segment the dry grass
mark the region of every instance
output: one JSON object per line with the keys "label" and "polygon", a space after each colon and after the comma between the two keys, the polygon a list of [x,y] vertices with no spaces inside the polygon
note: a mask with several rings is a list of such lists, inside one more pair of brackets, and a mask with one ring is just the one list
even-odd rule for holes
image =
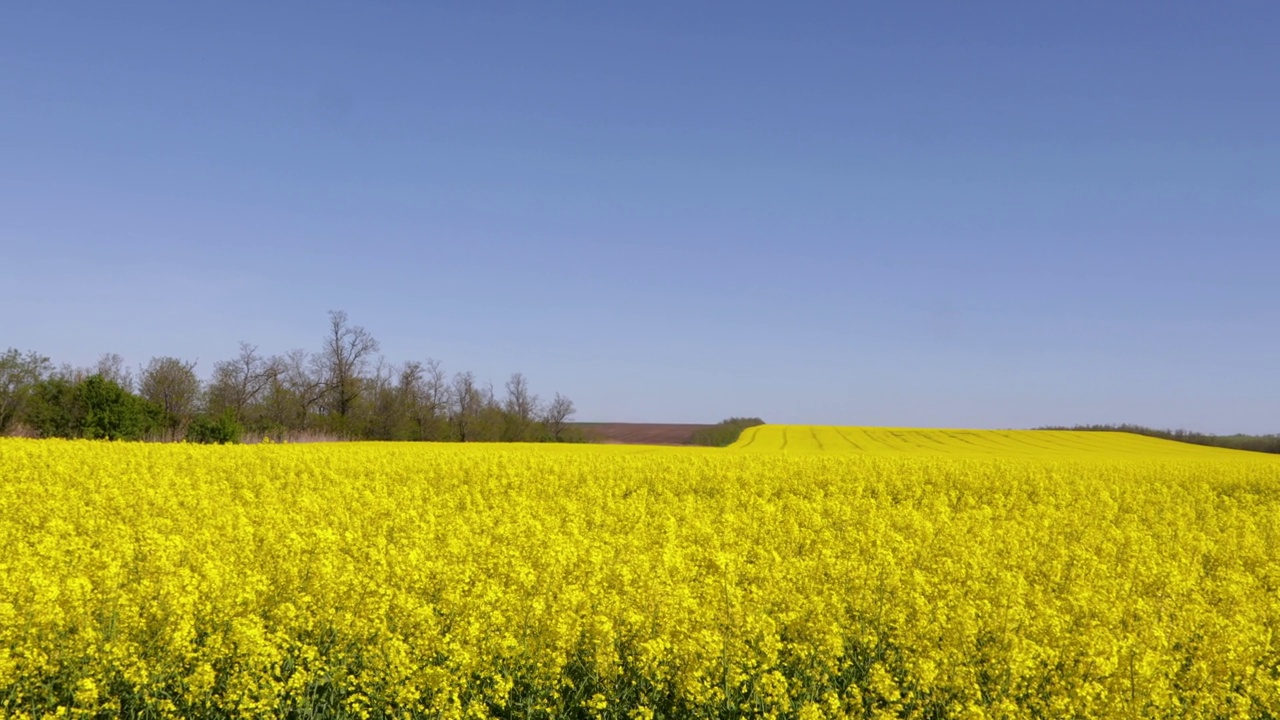
{"label": "dry grass", "polygon": [[15,423],[8,428],[4,433],[0,433],[0,435],[7,437],[30,438],[37,438],[38,436],[34,428],[23,423]]}

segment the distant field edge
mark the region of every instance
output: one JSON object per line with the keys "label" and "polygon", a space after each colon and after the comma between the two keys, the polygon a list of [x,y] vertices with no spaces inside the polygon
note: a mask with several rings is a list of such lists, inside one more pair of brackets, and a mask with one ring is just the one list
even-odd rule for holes
{"label": "distant field edge", "polygon": [[1210,459],[1260,455],[1227,448],[1207,446],[1119,431],[1051,430],[989,430],[973,429],[764,424],[746,429],[728,449],[736,452],[806,454],[978,457],[1047,457],[1064,459],[1098,457],[1113,458],[1190,458]]}
{"label": "distant field edge", "polygon": [[1095,432],[1121,432],[1198,445],[1261,453],[1280,454],[1280,434],[1252,435],[1241,433],[1226,435],[1218,435],[1191,431],[1183,429],[1160,429],[1134,424],[1125,423],[1064,426],[1047,426],[1034,429],[1055,431],[1060,430]]}

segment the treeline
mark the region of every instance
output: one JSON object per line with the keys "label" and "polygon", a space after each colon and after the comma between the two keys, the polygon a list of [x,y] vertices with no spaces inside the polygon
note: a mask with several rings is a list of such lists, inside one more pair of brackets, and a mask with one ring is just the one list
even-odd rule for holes
{"label": "treeline", "polygon": [[763,419],[755,417],[748,418],[734,417],[723,420],[714,425],[700,429],[694,433],[690,441],[693,445],[720,447],[727,447],[737,441],[744,430],[750,427],[766,424]]}
{"label": "treeline", "polygon": [[1158,438],[1214,447],[1280,454],[1280,434],[1258,435],[1237,434],[1229,435],[1217,435],[1201,433],[1185,430],[1163,430],[1128,424],[1098,424],[1100,425],[1053,426],[1036,428],[1040,430],[1063,430],[1125,432]]}
{"label": "treeline", "polygon": [[256,346],[241,342],[236,357],[214,363],[209,378],[198,377],[195,362],[172,357],[153,358],[135,374],[118,354],[106,354],[93,368],[55,367],[47,356],[10,349],[0,356],[0,434],[46,437],[212,442],[224,443],[267,438],[277,441],[359,439],[363,440],[561,442],[582,440],[568,422],[575,410],[571,399],[557,393],[546,402],[534,394],[522,373],[509,377],[501,394],[468,371],[447,375],[439,360],[411,361],[392,366],[379,356],[379,342],[364,328],[350,323],[345,312],[333,311],[319,351],[294,350],[282,355],[263,355]]}

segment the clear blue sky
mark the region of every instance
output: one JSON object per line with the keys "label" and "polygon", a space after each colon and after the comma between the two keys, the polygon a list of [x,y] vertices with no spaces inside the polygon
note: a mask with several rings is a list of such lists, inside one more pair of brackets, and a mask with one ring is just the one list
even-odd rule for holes
{"label": "clear blue sky", "polygon": [[0,13],[0,342],[82,366],[115,351],[135,366],[161,354],[198,360],[201,375],[247,340],[269,353],[318,347],[332,308],[374,333],[389,361],[432,358],[500,384],[519,369],[542,394],[567,393],[585,421],[709,421],[744,413],[779,422],[990,427],[1121,421],[1222,432],[1280,432],[1280,3],[1267,2],[875,3],[204,3],[9,3]]}

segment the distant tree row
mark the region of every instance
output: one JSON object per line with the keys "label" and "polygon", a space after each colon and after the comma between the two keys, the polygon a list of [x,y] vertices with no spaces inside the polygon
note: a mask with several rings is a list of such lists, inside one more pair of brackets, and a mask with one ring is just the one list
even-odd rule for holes
{"label": "distant tree row", "polygon": [[1214,447],[1270,453],[1280,453],[1280,435],[1249,435],[1245,434],[1219,435],[1208,434],[1184,430],[1163,430],[1129,424],[1054,426],[1036,428],[1040,430],[1057,430],[1125,432],[1152,437]]}
{"label": "distant tree row", "polygon": [[278,440],[341,439],[448,441],[577,441],[581,439],[568,422],[576,410],[570,399],[557,393],[547,402],[536,396],[520,372],[508,378],[502,395],[467,371],[448,376],[438,360],[410,361],[394,366],[378,355],[380,345],[366,329],[350,323],[345,312],[333,311],[319,351],[293,350],[282,355],[263,355],[254,344],[241,343],[236,357],[214,363],[211,376],[202,382],[194,362],[172,357],[153,358],[134,375],[119,354],[105,354],[93,368],[55,367],[47,357],[10,348],[0,356],[0,434],[23,434],[41,437],[174,440],[237,442],[242,436]]}
{"label": "distant tree row", "polygon": [[718,447],[726,447],[736,442],[744,430],[748,428],[765,424],[763,419],[756,417],[730,417],[716,424],[701,429],[694,433],[690,441],[694,445]]}

